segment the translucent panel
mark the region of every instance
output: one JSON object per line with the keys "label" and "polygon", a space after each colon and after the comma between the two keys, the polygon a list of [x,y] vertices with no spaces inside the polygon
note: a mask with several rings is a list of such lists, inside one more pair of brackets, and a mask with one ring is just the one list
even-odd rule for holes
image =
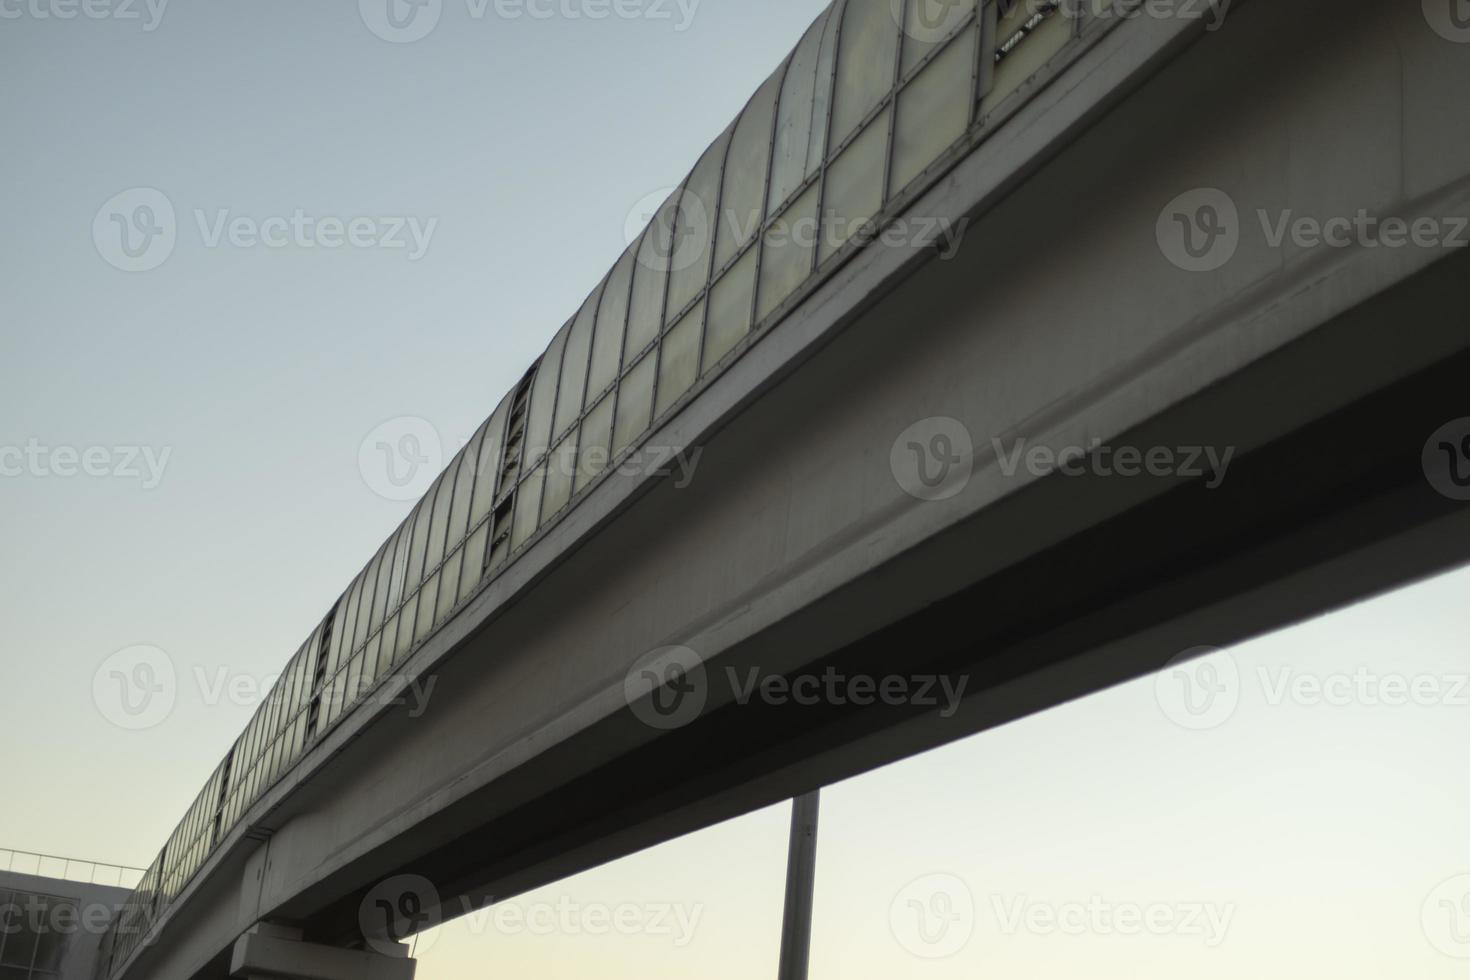
{"label": "translucent panel", "polygon": [[354,638],[353,650],[358,649],[366,643],[372,625],[371,614],[379,568],[384,559],[384,554],[381,550],[371,563],[364,576],[362,592]]}
{"label": "translucent panel", "polygon": [[830,166],[827,174],[820,252],[822,262],[832,254],[881,209],[883,197],[883,176],[887,141],[889,112],[885,110]]}
{"label": "translucent panel", "polygon": [[708,320],[701,362],[701,373],[707,370],[734,347],[749,332],[757,251],[751,248],[711,290],[708,308]]}
{"label": "translucent panel", "polygon": [[720,203],[715,268],[724,268],[740,249],[756,237],[762,220],[775,109],[782,74],[778,72],[762,85],[741,116],[730,149],[724,179],[724,192]]}
{"label": "translucent panel", "polygon": [[437,495],[438,482],[420,503],[415,514],[408,569],[407,568],[404,591],[404,599],[410,598],[416,590],[423,579],[433,501]]}
{"label": "translucent panel", "polygon": [[570,320],[558,333],[538,366],[531,393],[526,433],[525,456],[525,465],[530,465],[544,455],[550,445],[554,406],[562,356],[572,325]]}
{"label": "translucent panel", "polygon": [[395,534],[385,547],[378,568],[369,624],[371,630],[377,629],[385,619],[392,575],[395,562],[395,550],[398,536]]}
{"label": "translucent panel", "polygon": [[[952,35],[976,10],[976,0],[906,0],[906,9],[901,72],[905,75],[936,48],[944,39]],[[1017,6],[1035,10],[1034,5],[1019,4]]]}
{"label": "translucent panel", "polygon": [[390,580],[386,609],[390,615],[402,600],[411,542],[413,523],[413,514],[401,525],[395,536],[397,542]]}
{"label": "translucent panel", "polygon": [[370,684],[381,676],[379,660],[382,649],[382,635],[380,631],[372,636],[365,650],[364,669],[364,685]]}
{"label": "translucent panel", "polygon": [[437,621],[443,621],[452,610],[458,598],[458,586],[464,553],[462,548],[454,551],[445,562],[440,579],[435,617]]}
{"label": "translucent panel", "polygon": [[673,318],[694,299],[707,283],[710,267],[710,250],[714,225],[712,218],[718,212],[722,170],[730,137],[728,129],[701,158],[689,178],[679,203],[678,216],[670,257],[671,277],[665,318]]}
{"label": "translucent panel", "polygon": [[615,381],[619,370],[635,252],[630,247],[620,259],[610,275],[601,294],[585,400],[589,405],[603,394]]}
{"label": "translucent panel", "polygon": [[[814,131],[826,121],[814,119],[818,61],[826,26],[832,15],[830,8],[808,31],[793,54],[786,72],[780,98],[767,209],[769,214],[786,201],[816,168],[807,166]],[[822,85],[830,85],[830,78],[822,78]]]}
{"label": "translucent panel", "polygon": [[662,315],[679,193],[675,193],[661,208],[640,240],[634,271],[631,301],[624,346],[624,363],[629,363],[657,337]]}
{"label": "translucent panel", "polygon": [[436,573],[427,580],[419,595],[417,612],[414,631],[414,643],[418,644],[425,638],[436,624],[435,608],[440,580],[440,575]]}
{"label": "translucent panel", "polygon": [[567,341],[563,360],[562,375],[557,401],[553,434],[559,436],[576,421],[581,412],[594,326],[600,293],[596,293],[585,302],[575,319]]}
{"label": "translucent panel", "polygon": [[540,520],[542,524],[559,512],[570,500],[576,467],[577,433],[573,433],[548,454],[546,485]]}
{"label": "translucent panel", "polygon": [[966,32],[963,36],[952,43],[901,91],[898,98],[890,193],[903,189],[942,153],[964,134],[970,119],[975,42],[974,32]]}
{"label": "translucent panel", "polygon": [[816,81],[813,108],[813,127],[811,140],[808,147],[807,173],[812,174],[820,168],[826,157],[828,141],[831,106],[836,84],[835,70],[838,30],[841,20],[834,10],[827,18],[817,62]]}
{"label": "translucent panel", "polygon": [[546,468],[544,463],[533,471],[517,490],[511,542],[511,549],[517,548],[532,536],[537,528],[543,487],[546,475]]}
{"label": "translucent panel", "polygon": [[613,454],[617,455],[630,445],[648,426],[651,420],[653,386],[657,364],[657,353],[651,353],[631,369],[624,377],[619,387],[614,433]]}
{"label": "translucent panel", "polygon": [[816,215],[819,188],[813,185],[767,230],[762,248],[759,274],[760,284],[756,319],[762,320],[803,283],[812,271],[814,250],[817,237],[817,222]]}
{"label": "translucent panel", "polygon": [[393,663],[401,662],[404,657],[411,642],[413,607],[405,607],[402,612],[391,618],[384,631],[385,635],[385,650],[388,643],[392,644],[391,653],[387,654]]}
{"label": "translucent panel", "polygon": [[360,652],[349,662],[344,692],[344,698],[347,705],[354,704],[359,695],[364,655]]}
{"label": "translucent panel", "polygon": [[349,596],[344,623],[344,643],[341,653],[341,659],[345,660],[356,648],[356,626],[362,590],[363,573],[354,582]]}
{"label": "translucent panel", "polygon": [[478,584],[482,576],[486,544],[489,532],[488,522],[479,527],[470,537],[465,547],[458,593],[458,597],[461,601],[468,596]]}
{"label": "translucent panel", "polygon": [[834,110],[830,143],[834,147],[847,137],[893,88],[898,52],[899,25],[890,0],[849,0],[840,35]]}
{"label": "translucent panel", "polygon": [[1015,37],[1026,21],[1025,15],[1031,8],[1026,4],[1017,4],[1010,14],[1002,18],[997,33],[997,43],[1003,46],[1012,45],[995,67],[991,87],[982,104],[982,113],[989,112],[1004,99],[1013,93],[1065,46],[1073,35],[1073,18],[1054,12],[1018,42]]}
{"label": "translucent panel", "polygon": [[668,332],[661,346],[655,413],[655,417],[660,415],[691,387],[698,374],[699,351],[704,309],[702,303]]}
{"label": "translucent panel", "polygon": [[451,507],[447,539],[449,548],[462,541],[468,532],[468,516],[470,512],[479,454],[479,444],[483,434],[483,429],[475,435],[462,454],[462,463],[457,473],[455,490]]}
{"label": "translucent panel", "polygon": [[[451,467],[437,487],[425,559],[425,571],[426,575],[442,561],[446,551],[447,531],[458,464],[451,464]],[[457,463],[463,463],[463,458],[457,458]]]}
{"label": "translucent panel", "polygon": [[579,492],[604,470],[610,460],[613,415],[615,398],[609,395],[589,412],[580,430],[577,470],[574,492]]}
{"label": "translucent panel", "polygon": [[505,424],[505,416],[513,396],[507,396],[496,410],[485,427],[479,453],[476,478],[469,521],[471,527],[478,525],[490,513],[496,489]]}

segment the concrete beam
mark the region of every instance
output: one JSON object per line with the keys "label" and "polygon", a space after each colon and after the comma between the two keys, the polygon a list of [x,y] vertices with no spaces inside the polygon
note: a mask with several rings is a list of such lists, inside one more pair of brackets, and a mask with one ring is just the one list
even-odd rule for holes
{"label": "concrete beam", "polygon": [[407,947],[399,943],[380,951],[350,950],[304,942],[300,930],[260,923],[236,941],[232,955],[230,976],[239,980],[413,980],[417,963],[408,957]]}

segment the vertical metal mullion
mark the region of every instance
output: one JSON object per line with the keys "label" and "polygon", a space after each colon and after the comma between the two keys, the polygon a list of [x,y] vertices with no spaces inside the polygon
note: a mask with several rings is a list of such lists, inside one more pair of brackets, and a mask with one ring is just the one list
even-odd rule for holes
{"label": "vertical metal mullion", "polygon": [[[490,476],[492,482],[491,487],[489,511],[485,520],[486,530],[486,540],[480,560],[480,577],[485,574],[495,535],[495,518],[500,475],[506,447],[505,443],[509,430],[510,416],[515,400],[515,388],[502,402],[506,408],[504,416],[501,420],[501,429],[493,472]],[[497,405],[491,416],[490,422],[494,422],[494,416],[501,406]],[[486,439],[490,433],[490,426],[487,424]],[[482,453],[485,448],[482,440]]]}
{"label": "vertical metal mullion", "polygon": [[907,38],[906,32],[909,8],[916,0],[901,0],[900,18],[890,90],[887,95],[888,107],[887,141],[880,196],[880,214],[891,199],[890,187],[895,149],[899,91],[902,78],[902,67]]}
{"label": "vertical metal mullion", "polygon": [[[570,337],[575,327],[576,315],[564,327],[566,333],[556,368],[556,381],[551,398],[551,424],[549,430],[548,445],[543,464],[550,473],[551,457],[556,441],[555,423],[556,409],[560,393],[562,373]],[[547,485],[548,481],[543,477],[540,495],[536,503],[537,509],[535,525],[528,538],[534,536],[540,527],[542,512],[544,510]],[[528,399],[527,408],[527,422],[529,427],[531,405]],[[523,483],[529,474],[522,473],[518,479]],[[535,380],[533,379],[531,395],[534,398]],[[514,512],[512,512],[512,527],[514,524]]]}
{"label": "vertical metal mullion", "polygon": [[[609,282],[617,265],[604,278],[595,292],[595,301],[589,299],[593,304],[593,320],[588,342],[588,350],[583,380],[582,402],[577,411],[575,426],[578,441],[577,452],[573,454],[572,488],[569,499],[576,497],[576,488],[582,430],[589,411],[588,406],[592,394],[590,390],[590,377],[601,318],[602,302]],[[611,431],[608,440],[611,442]]]}
{"label": "vertical metal mullion", "polygon": [[[655,348],[651,356],[655,358],[654,376],[652,380],[648,426],[643,435],[647,435],[657,417],[658,384],[662,363],[664,328],[664,320],[668,313],[667,306],[671,291],[672,273],[672,253],[674,245],[677,241],[677,233],[683,208],[683,199],[686,192],[689,178],[688,176],[677,192],[677,203],[674,209],[674,218],[670,230],[670,238],[667,258],[669,267],[665,272],[665,278],[662,301],[656,327]],[[652,235],[657,229],[658,219],[656,211],[655,217],[647,233]]]}
{"label": "vertical metal mullion", "polygon": [[[833,38],[833,55],[826,124],[824,128],[821,162],[818,179],[817,222],[817,241],[814,246],[808,275],[814,274],[820,264],[823,236],[826,230],[825,213],[827,194],[827,177],[832,158],[831,149],[834,137],[833,128],[841,68],[841,47],[848,7],[848,0],[842,0],[841,7],[832,14],[838,18]],[[820,66],[820,47],[817,60]]]}
{"label": "vertical metal mullion", "polygon": [[[696,380],[700,374],[709,320],[710,297],[714,286],[715,264],[720,238],[721,226],[720,221],[725,195],[725,183],[729,160],[741,123],[758,94],[758,90],[744,106],[729,130],[730,135],[720,165],[711,231],[708,245],[709,255],[707,260],[705,282],[700,292],[704,297],[705,307],[695,359]],[[737,262],[740,253],[737,248]]]}
{"label": "vertical metal mullion", "polygon": [[[787,81],[801,41],[796,48],[791,52],[782,68],[773,106],[773,114],[768,147],[768,158],[765,178],[763,182],[760,205],[760,218],[756,224],[756,238],[748,247],[755,252],[748,324],[748,332],[756,329],[765,236],[771,208],[770,195],[774,171],[776,141],[779,129]],[[817,61],[820,62],[820,37],[817,39]],[[815,102],[815,82],[812,95]],[[804,160],[801,174],[805,175]]]}
{"label": "vertical metal mullion", "polygon": [[787,871],[778,973],[779,980],[806,980],[809,967],[820,791],[814,791],[793,799],[787,865]]}

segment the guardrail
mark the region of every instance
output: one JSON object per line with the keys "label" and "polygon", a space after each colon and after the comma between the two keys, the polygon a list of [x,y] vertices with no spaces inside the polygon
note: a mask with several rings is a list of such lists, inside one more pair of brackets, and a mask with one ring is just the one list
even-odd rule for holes
{"label": "guardrail", "polygon": [[135,889],[145,873],[145,869],[94,861],[90,861],[13,849],[0,848],[0,871],[29,875],[73,882]]}

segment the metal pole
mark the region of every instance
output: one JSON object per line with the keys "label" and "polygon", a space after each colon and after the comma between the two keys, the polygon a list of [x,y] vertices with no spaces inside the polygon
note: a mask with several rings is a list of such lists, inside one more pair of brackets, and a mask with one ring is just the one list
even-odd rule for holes
{"label": "metal pole", "polygon": [[793,799],[793,803],[778,980],[806,980],[809,963],[819,804],[819,790]]}

